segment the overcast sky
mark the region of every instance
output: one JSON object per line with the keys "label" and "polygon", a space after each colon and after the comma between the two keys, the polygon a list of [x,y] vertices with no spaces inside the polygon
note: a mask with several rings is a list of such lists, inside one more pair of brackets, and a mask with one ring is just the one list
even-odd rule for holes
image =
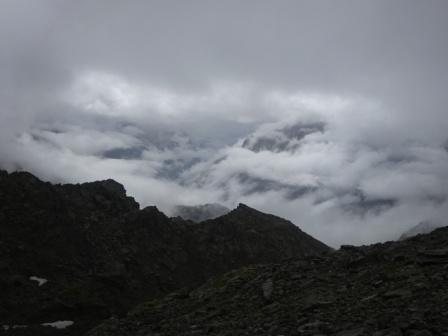
{"label": "overcast sky", "polygon": [[8,170],[27,170],[46,180],[57,182],[82,182],[111,177],[123,183],[128,191],[144,206],[154,204],[169,214],[175,204],[195,205],[215,201],[232,208],[239,202],[288,218],[314,236],[334,246],[344,243],[359,244],[397,238],[401,232],[423,220],[446,221],[448,213],[448,93],[448,1],[432,0],[227,1],[112,1],[0,0],[0,166]]}

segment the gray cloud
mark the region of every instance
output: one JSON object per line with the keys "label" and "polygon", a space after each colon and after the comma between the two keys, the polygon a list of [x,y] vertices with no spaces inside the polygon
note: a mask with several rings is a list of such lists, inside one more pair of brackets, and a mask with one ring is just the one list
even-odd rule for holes
{"label": "gray cloud", "polygon": [[52,181],[78,182],[111,177],[120,181],[145,205],[154,203],[169,212],[174,205],[221,202],[230,207],[241,201],[291,219],[318,238],[335,245],[346,242],[361,243],[394,238],[421,220],[439,220],[447,215],[448,120],[446,116],[448,76],[447,2],[439,0],[421,2],[397,1],[205,1],[103,1],[1,0],[0,20],[0,166],[9,169],[26,169]]}

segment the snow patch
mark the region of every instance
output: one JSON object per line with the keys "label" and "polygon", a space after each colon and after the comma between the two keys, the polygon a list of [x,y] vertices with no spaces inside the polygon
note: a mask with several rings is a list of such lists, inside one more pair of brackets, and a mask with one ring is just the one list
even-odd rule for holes
{"label": "snow patch", "polygon": [[2,329],[6,331],[10,329],[15,329],[26,328],[29,326],[25,325],[2,325]]}
{"label": "snow patch", "polygon": [[43,285],[49,281],[46,279],[35,276],[31,276],[30,278],[29,276],[29,280],[33,281],[37,281],[39,287]]}
{"label": "snow patch", "polygon": [[52,327],[58,329],[64,329],[74,324],[74,322],[72,321],[56,321],[54,322],[48,323],[44,323],[40,324],[43,326],[47,326]]}

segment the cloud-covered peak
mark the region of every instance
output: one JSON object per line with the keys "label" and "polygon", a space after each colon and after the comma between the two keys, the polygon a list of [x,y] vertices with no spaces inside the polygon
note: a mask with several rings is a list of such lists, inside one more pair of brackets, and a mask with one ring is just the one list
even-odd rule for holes
{"label": "cloud-covered peak", "polygon": [[245,138],[242,142],[242,147],[255,152],[259,152],[265,150],[274,152],[289,151],[294,151],[299,147],[302,140],[307,136],[314,133],[323,133],[326,125],[322,122],[307,123],[297,122],[289,125],[283,123],[271,125],[265,125],[271,127],[265,127]]}

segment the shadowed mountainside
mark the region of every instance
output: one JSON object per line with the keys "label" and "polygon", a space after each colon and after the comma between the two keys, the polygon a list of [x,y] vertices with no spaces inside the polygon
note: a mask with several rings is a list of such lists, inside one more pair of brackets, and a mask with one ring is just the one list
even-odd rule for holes
{"label": "shadowed mountainside", "polygon": [[[224,216],[197,224],[177,218],[170,219],[154,207],[148,207],[141,210],[133,198],[127,197],[123,186],[112,180],[72,185],[54,185],[43,182],[29,173],[8,173],[0,170],[0,288],[1,292],[0,321],[4,332],[10,335],[79,335],[111,316],[122,316],[137,303],[156,298],[181,288],[194,288],[213,276],[246,265],[277,262],[286,258],[317,254],[330,250],[327,246],[306,234],[290,222],[274,216],[261,213],[242,204]],[[61,330],[40,324],[63,320],[75,323]]]}
{"label": "shadowed mountainside", "polygon": [[441,228],[428,235],[421,235],[402,241],[360,247],[344,246],[339,250],[313,257],[297,258],[273,264],[245,267],[211,279],[204,285],[191,291],[181,291],[171,294],[160,300],[154,300],[141,305],[129,313],[125,319],[108,321],[91,332],[88,336],[118,336],[145,335],[149,336],[186,335],[309,335],[360,336],[427,336],[448,334],[448,289],[446,285],[448,278],[448,228]]}

